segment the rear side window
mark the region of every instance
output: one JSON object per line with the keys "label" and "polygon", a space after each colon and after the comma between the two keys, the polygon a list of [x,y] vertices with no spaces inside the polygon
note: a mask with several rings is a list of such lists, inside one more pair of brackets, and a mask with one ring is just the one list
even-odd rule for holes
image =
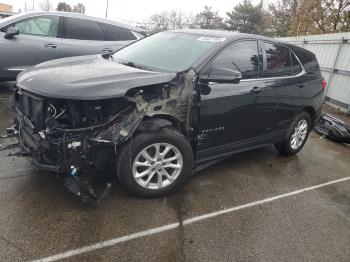
{"label": "rear side window", "polygon": [[25,19],[17,22],[11,25],[16,27],[19,29],[19,33],[25,35],[29,35],[47,37],[56,37],[57,35],[58,30],[59,18],[55,16],[37,16],[31,18]]}
{"label": "rear side window", "polygon": [[291,52],[292,64],[292,75],[297,75],[301,73],[302,72],[302,68],[296,57],[293,52]]}
{"label": "rear side window", "polygon": [[295,48],[295,51],[298,57],[306,70],[319,70],[319,66],[315,56],[310,52],[302,48]]}
{"label": "rear side window", "polygon": [[137,38],[132,32],[132,31],[126,28],[121,27],[113,25],[102,23],[99,24],[103,27],[102,28],[104,33],[104,39],[107,41],[121,41],[136,40]]}
{"label": "rear side window", "polygon": [[211,69],[209,73],[216,76],[224,76],[231,77],[233,70],[239,70],[242,74],[242,79],[253,79],[258,78],[259,70],[259,61],[257,41],[250,41],[242,41],[225,48],[214,60],[211,65]]}
{"label": "rear side window", "polygon": [[79,19],[66,17],[65,20],[63,37],[69,39],[88,40],[92,40],[103,41],[104,39],[104,34],[101,27],[98,22],[83,19]]}
{"label": "rear side window", "polygon": [[266,57],[266,69],[263,73],[263,77],[273,77],[290,76],[291,74],[291,58],[290,51],[288,48],[275,44],[269,43],[265,43]]}

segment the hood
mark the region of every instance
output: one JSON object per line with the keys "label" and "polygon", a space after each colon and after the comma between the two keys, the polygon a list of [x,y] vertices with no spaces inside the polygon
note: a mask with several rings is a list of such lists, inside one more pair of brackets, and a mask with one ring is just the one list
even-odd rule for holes
{"label": "hood", "polygon": [[169,82],[176,77],[176,73],[169,73],[149,71],[123,65],[110,60],[105,59],[98,54],[93,56],[87,56],[73,57],[54,60],[40,64],[30,69],[24,71],[17,77],[17,84],[19,88],[42,96],[54,98],[81,100],[95,100],[112,98],[124,96],[127,90],[132,88]]}

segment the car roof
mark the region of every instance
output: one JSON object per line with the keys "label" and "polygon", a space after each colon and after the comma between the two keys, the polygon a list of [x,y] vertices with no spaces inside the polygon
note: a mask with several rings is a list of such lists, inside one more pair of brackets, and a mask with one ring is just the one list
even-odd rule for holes
{"label": "car roof", "polygon": [[[221,38],[225,38],[225,40],[222,45],[226,45],[229,42],[231,42],[235,40],[245,39],[249,39],[262,40],[267,41],[286,46],[294,50],[296,49],[300,49],[300,47],[290,43],[284,41],[279,39],[267,37],[265,36],[252,34],[242,33],[224,30],[199,29],[181,29],[177,30],[167,30],[171,32],[190,34],[194,34],[202,36],[214,37]],[[314,54],[313,53],[305,49],[304,50],[309,53]]]}
{"label": "car roof", "polygon": [[190,34],[196,34],[198,35],[211,37],[226,38],[225,42],[231,42],[232,40],[245,39],[252,39],[269,41],[277,43],[280,43],[284,45],[291,45],[287,43],[278,39],[266,37],[261,35],[250,34],[224,30],[199,29],[181,29],[179,30],[168,30],[171,32]]}
{"label": "car roof", "polygon": [[11,17],[14,21],[19,19],[18,18],[24,19],[22,18],[27,18],[35,16],[46,15],[52,15],[65,17],[69,17],[81,19],[85,19],[89,20],[108,24],[123,27],[131,30],[137,32],[141,32],[145,31],[139,28],[122,23],[115,21],[103,18],[95,17],[77,13],[70,12],[56,11],[40,11],[38,12],[29,12],[21,14],[16,15]]}

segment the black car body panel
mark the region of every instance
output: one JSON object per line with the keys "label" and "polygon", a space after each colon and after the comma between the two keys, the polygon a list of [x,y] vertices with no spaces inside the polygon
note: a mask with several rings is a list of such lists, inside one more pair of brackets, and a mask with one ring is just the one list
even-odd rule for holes
{"label": "black car body panel", "polygon": [[124,96],[129,89],[137,87],[154,85],[170,81],[176,77],[176,73],[165,73],[148,71],[116,63],[111,60],[104,59],[100,54],[96,56],[87,56],[66,58],[51,61],[40,64],[26,71],[18,76],[17,81],[17,85],[22,89],[43,96],[64,99],[89,100],[106,99]]}
{"label": "black car body panel", "polygon": [[315,131],[337,142],[350,144],[350,125],[339,119],[331,115],[327,114],[324,114],[320,116],[320,117],[317,121],[316,125],[315,126]]}
{"label": "black car body panel", "polygon": [[[195,159],[195,167],[200,168],[224,158],[233,153],[282,141],[285,137],[291,122],[300,111],[307,111],[315,122],[319,115],[323,99],[322,78],[316,58],[312,53],[298,47],[263,37],[245,34],[211,31],[184,31],[173,31],[174,34],[190,34],[198,36],[203,41],[218,41],[215,45],[193,62],[190,67],[178,72],[158,72],[135,68],[118,63],[110,57],[93,56],[62,59],[42,64],[21,74],[18,78],[18,89],[15,95],[20,141],[31,152],[36,164],[43,168],[65,172],[72,165],[84,168],[92,166],[97,169],[113,159],[114,154],[123,143],[132,138],[133,134],[144,129],[143,122],[153,120],[152,125],[157,126],[172,125],[186,137],[192,146]],[[256,76],[248,76],[239,80],[212,81],[208,72],[223,51],[241,41],[253,41],[256,45],[256,54],[249,59],[253,66],[251,70],[245,70],[247,75],[253,72]],[[274,54],[267,56],[266,43],[274,44],[274,48],[282,47],[295,61],[296,71],[290,66],[285,76],[264,76],[269,67],[277,67],[273,74],[279,74],[278,63],[269,61]]]}

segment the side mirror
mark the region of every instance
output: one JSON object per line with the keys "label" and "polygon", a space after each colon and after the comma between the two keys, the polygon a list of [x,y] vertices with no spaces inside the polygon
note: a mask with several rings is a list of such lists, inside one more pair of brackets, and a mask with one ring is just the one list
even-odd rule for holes
{"label": "side mirror", "polygon": [[19,29],[15,27],[9,27],[8,29],[7,27],[6,33],[4,37],[6,39],[11,39],[15,36],[19,34]]}
{"label": "side mirror", "polygon": [[237,70],[230,68],[225,67],[221,67],[218,65],[211,65],[205,73],[199,78],[200,82],[204,82],[209,83],[207,82],[227,83],[239,83],[241,78],[242,78],[242,73]]}

